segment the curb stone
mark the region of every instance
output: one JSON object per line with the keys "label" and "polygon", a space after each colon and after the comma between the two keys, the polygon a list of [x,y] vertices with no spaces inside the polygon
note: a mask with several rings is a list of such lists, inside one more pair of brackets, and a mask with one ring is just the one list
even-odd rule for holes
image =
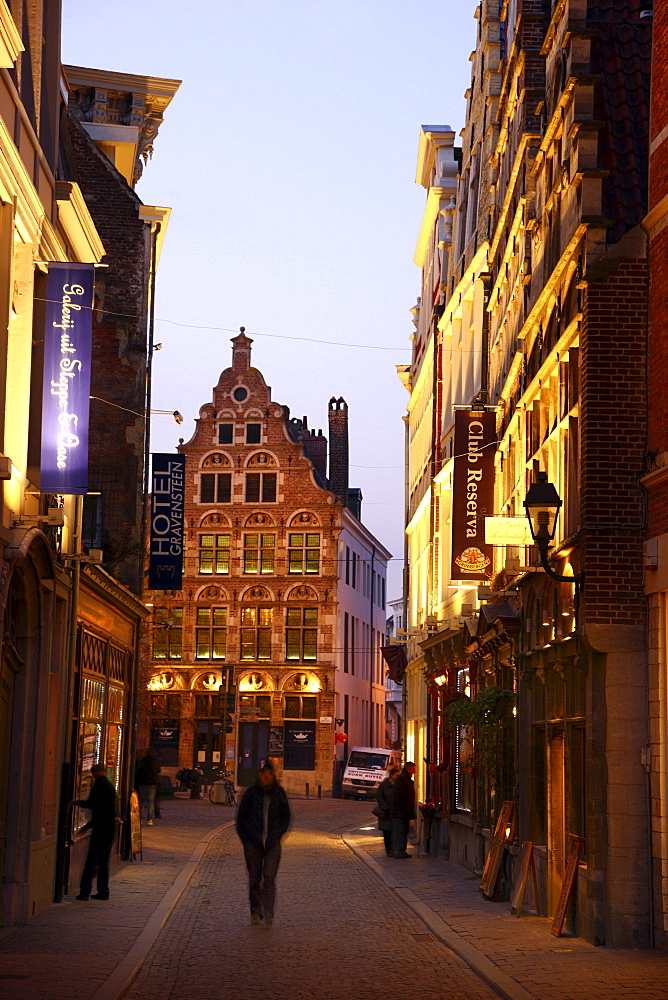
{"label": "curb stone", "polygon": [[150,950],[196,871],[199,864],[211,841],[218,835],[232,826],[234,821],[230,821],[209,831],[199,842],[188,860],[149,918],[132,946],[113,972],[92,996],[89,1000],[121,1000],[138,974]]}
{"label": "curb stone", "polygon": [[428,905],[423,902],[409,889],[403,887],[392,875],[388,873],[363,849],[353,842],[352,836],[344,832],[341,837],[346,846],[385,882],[420,918],[434,935],[472,968],[486,983],[497,991],[506,1000],[535,1000],[535,997],[499,968],[485,955],[449,927]]}

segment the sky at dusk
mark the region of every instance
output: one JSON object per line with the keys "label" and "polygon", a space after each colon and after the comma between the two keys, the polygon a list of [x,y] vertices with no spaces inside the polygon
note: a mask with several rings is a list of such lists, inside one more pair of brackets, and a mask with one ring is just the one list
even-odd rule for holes
{"label": "sky at dusk", "polygon": [[181,427],[168,416],[152,417],[152,451],[168,451],[191,437],[200,406],[209,401],[220,371],[231,364],[231,339],[242,325],[253,339],[252,361],[272,388],[272,398],[327,434],[327,406],[330,396],[343,396],[349,405],[351,485],[363,488],[362,521],[393,554],[387,597],[400,597],[404,515],[404,421],[408,395],[396,376],[395,365],[410,363],[411,309],[419,293],[419,270],[412,261],[426,194],[414,179],[421,124],[462,128],[476,24],[474,0],[206,0],[193,5],[169,0],[63,0],[63,63],[184,81],[167,111],[137,193],[146,204],[172,207],[172,215],[161,258],[157,287],[155,340],[164,346],[154,355],[153,408],[183,413]]}

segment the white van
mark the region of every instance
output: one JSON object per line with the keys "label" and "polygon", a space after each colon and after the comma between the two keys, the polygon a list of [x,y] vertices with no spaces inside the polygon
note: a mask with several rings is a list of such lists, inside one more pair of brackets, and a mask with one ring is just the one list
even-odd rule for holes
{"label": "white van", "polygon": [[386,776],[387,770],[391,765],[399,763],[399,752],[384,748],[361,747],[352,747],[344,772],[342,782],[342,798],[375,798],[376,792],[381,782]]}

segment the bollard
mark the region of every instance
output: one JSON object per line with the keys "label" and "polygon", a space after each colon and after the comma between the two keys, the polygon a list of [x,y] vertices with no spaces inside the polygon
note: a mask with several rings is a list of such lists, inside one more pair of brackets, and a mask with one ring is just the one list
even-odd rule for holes
{"label": "bollard", "polygon": [[317,795],[318,799],[321,799],[321,786],[319,783],[318,787],[318,791]]}
{"label": "bollard", "polygon": [[309,797],[309,784],[307,781],[305,784],[305,796],[308,797]]}

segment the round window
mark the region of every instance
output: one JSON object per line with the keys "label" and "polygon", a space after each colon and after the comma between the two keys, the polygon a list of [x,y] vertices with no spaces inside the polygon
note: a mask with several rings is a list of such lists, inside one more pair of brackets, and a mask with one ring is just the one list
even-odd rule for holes
{"label": "round window", "polygon": [[233,395],[234,399],[240,402],[245,400],[248,396],[248,392],[246,388],[243,387],[239,387],[234,390]]}

